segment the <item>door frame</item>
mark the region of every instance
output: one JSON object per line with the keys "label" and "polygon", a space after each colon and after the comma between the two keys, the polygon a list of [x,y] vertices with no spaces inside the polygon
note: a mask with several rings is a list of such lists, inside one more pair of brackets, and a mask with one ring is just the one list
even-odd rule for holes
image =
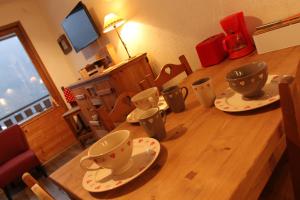
{"label": "door frame", "polygon": [[14,34],[18,37],[27,53],[35,67],[35,68],[43,81],[50,94],[54,100],[55,101],[66,110],[67,108],[64,101],[54,83],[46,68],[37,52],[27,34],[20,21],[16,21],[16,22],[11,23],[0,27],[0,38],[7,36],[8,37],[13,34]]}

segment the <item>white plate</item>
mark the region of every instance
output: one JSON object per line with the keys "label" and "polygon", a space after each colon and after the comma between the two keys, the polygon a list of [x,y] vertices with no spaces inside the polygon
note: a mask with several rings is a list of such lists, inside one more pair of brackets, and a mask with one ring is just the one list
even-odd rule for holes
{"label": "white plate", "polygon": [[266,84],[263,89],[264,93],[264,95],[256,98],[246,98],[244,97],[240,94],[235,92],[231,89],[229,88],[225,91],[216,97],[215,104],[216,108],[223,111],[230,112],[238,112],[251,110],[259,108],[270,104],[279,100],[280,98],[279,94],[278,85],[280,81],[280,76],[278,75],[269,75]]}
{"label": "white plate", "polygon": [[[160,151],[160,144],[156,139],[150,138],[144,137],[146,138],[137,138],[133,140],[133,151],[131,159],[132,159],[132,166],[127,171],[120,175],[112,175],[110,169],[102,169],[95,171],[87,171],[83,178],[82,185],[84,189],[90,192],[102,192],[114,189],[123,185],[127,183],[140,175],[151,166],[158,156]],[[91,165],[96,165],[95,163]]]}
{"label": "white plate", "polygon": [[[128,115],[126,119],[127,122],[130,123],[138,123],[139,121],[139,117],[144,111],[140,109],[137,108],[135,109],[130,113]],[[158,106],[160,110],[167,110],[169,107],[165,100],[163,96],[160,96],[159,99]]]}

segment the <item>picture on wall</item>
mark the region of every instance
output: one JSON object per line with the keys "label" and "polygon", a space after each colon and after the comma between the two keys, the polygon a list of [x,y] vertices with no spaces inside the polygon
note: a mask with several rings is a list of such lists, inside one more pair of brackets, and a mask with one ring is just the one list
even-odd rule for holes
{"label": "picture on wall", "polygon": [[57,40],[58,43],[65,55],[66,54],[67,54],[72,51],[72,48],[68,40],[67,39],[65,34],[62,34]]}

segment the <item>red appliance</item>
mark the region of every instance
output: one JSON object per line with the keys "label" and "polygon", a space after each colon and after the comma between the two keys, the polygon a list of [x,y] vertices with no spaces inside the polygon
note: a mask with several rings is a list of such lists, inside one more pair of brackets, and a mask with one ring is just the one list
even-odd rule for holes
{"label": "red appliance", "polygon": [[249,54],[255,50],[255,47],[252,39],[248,32],[245,22],[243,12],[240,12],[233,14],[224,18],[219,22],[226,33],[227,34],[223,41],[223,47],[229,54],[229,58],[232,59],[240,58]]}
{"label": "red appliance", "polygon": [[196,46],[196,50],[201,63],[203,67],[208,67],[219,63],[225,59],[227,55],[227,52],[223,49],[222,42],[225,37],[225,34],[223,33],[219,33],[221,34],[218,34],[208,38],[205,40],[201,42]]}

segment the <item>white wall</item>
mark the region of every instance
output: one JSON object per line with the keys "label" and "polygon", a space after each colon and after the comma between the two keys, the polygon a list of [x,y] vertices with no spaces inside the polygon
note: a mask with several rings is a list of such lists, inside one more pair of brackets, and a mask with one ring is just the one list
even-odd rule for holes
{"label": "white wall", "polygon": [[[178,56],[182,54],[186,55],[193,69],[195,69],[201,66],[194,48],[197,43],[212,35],[222,31],[219,24],[219,20],[223,17],[237,11],[243,10],[246,16],[253,16],[247,18],[251,31],[257,25],[263,22],[267,22],[285,17],[299,12],[300,0],[243,0],[241,1],[233,0],[135,0],[83,0],[89,9],[98,26],[102,27],[104,15],[110,12],[114,12],[122,16],[128,20],[126,24],[122,27],[121,33],[132,55],[143,52],[147,52],[150,58],[150,62],[157,72],[165,63],[174,63],[178,61]],[[99,44],[106,44],[107,41],[113,45],[116,49],[117,55],[122,59],[126,59],[126,53],[114,32],[110,32],[102,35],[96,46],[89,47],[84,51],[77,54],[73,51],[67,58],[78,71],[85,64],[90,62],[102,53],[96,51],[100,49]],[[63,19],[79,0],[37,0],[52,22],[52,27],[56,32],[56,36],[64,32],[60,26]]]}
{"label": "white wall", "polygon": [[41,59],[59,91],[61,91],[60,87],[68,85],[73,82],[77,80],[77,74],[73,67],[70,66],[68,62],[56,41],[56,36],[55,38],[47,20],[43,15],[43,13],[36,4],[36,0],[2,0],[0,3],[0,26],[8,24],[16,21],[20,21],[38,53]]}
{"label": "white wall", "polygon": [[[80,0],[36,0],[40,8],[47,16],[47,18],[51,25],[55,37],[57,38],[64,32],[61,26],[61,24],[64,19],[68,14],[75,6]],[[76,53],[74,49],[66,56],[69,62],[73,67],[79,78],[79,70],[87,64],[92,62],[106,55],[107,52],[105,44],[107,44],[107,38],[101,32],[101,37],[95,42],[88,47],[78,53]],[[102,32],[101,29],[100,21],[101,16],[98,16],[98,14],[92,5],[87,4],[89,11],[93,18],[96,23],[97,28]]]}

